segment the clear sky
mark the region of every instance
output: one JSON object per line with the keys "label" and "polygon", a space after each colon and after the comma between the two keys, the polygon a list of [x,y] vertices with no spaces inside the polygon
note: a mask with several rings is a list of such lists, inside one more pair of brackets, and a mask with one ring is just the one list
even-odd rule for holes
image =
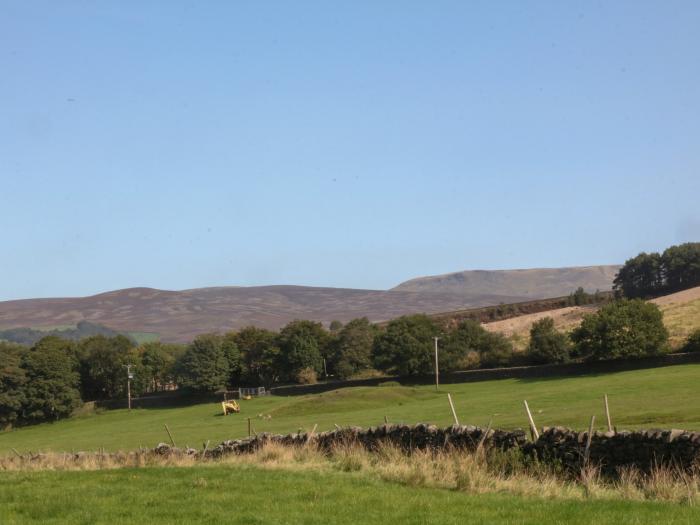
{"label": "clear sky", "polygon": [[0,195],[1,215],[0,299],[90,294],[134,285],[173,289],[220,285],[296,284],[387,289],[410,277],[469,269],[495,269],[619,263],[642,250],[660,250],[674,243],[700,240],[700,1],[540,2],[421,2],[57,1],[0,0]]}

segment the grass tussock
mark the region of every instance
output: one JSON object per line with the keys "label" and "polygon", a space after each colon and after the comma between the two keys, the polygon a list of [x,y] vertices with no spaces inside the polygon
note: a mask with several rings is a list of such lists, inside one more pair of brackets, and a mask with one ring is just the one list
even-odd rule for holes
{"label": "grass tussock", "polygon": [[[615,478],[604,477],[596,466],[585,467],[578,476],[571,476],[555,465],[542,463],[521,455],[518,450],[469,453],[454,451],[416,451],[408,455],[395,446],[385,445],[371,452],[359,446],[349,445],[338,446],[329,453],[324,453],[313,446],[289,447],[277,444],[268,444],[252,454],[228,456],[215,460],[183,455],[160,456],[147,451],[110,454],[48,454],[22,458],[16,457],[0,458],[0,471],[93,470],[174,466],[181,467],[200,465],[254,466],[260,468],[293,471],[338,471],[371,477],[408,486],[447,489],[473,494],[507,493],[514,495],[552,499],[658,501],[694,505],[700,495],[700,470],[690,472],[664,467],[655,467],[649,474],[630,468],[621,469]],[[197,479],[198,486],[206,486],[207,480]]]}

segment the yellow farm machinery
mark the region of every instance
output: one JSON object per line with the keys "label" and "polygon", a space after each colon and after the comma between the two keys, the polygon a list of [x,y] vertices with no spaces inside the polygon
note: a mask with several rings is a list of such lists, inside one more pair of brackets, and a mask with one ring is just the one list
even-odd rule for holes
{"label": "yellow farm machinery", "polygon": [[221,403],[223,411],[224,417],[230,413],[240,413],[240,405],[234,400],[226,400]]}

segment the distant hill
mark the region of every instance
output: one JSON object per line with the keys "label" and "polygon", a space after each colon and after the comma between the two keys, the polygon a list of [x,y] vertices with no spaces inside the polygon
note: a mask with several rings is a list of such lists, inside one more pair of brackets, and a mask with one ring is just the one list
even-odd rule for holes
{"label": "distant hill", "polygon": [[0,328],[63,326],[86,320],[120,331],[159,333],[163,341],[186,342],[199,333],[230,330],[248,325],[277,329],[293,319],[311,319],[327,323],[335,319],[342,321],[364,316],[373,321],[385,320],[406,314],[419,312],[430,313],[522,300],[522,298],[508,295],[423,293],[295,286],[266,286],[262,287],[227,287],[205,288],[180,291],[168,291],[146,288],[124,289],[81,298],[32,299],[0,302]]}
{"label": "distant hill", "polygon": [[82,321],[98,324],[119,332],[145,332],[159,334],[163,341],[185,342],[202,333],[235,329],[250,325],[276,329],[295,319],[309,319],[328,323],[335,319],[345,322],[363,315],[376,322],[414,313],[436,313],[566,295],[581,285],[589,291],[610,289],[616,266],[537,270],[474,271],[410,280],[389,291],[295,286],[217,287],[175,291],[140,288],[118,290],[87,297],[31,299],[0,302],[0,329],[25,327],[38,328],[76,325]]}
{"label": "distant hill", "polygon": [[589,292],[611,290],[615,275],[621,266],[618,265],[604,265],[606,266],[505,270],[475,270],[458,272],[441,275],[416,278],[402,283],[391,290],[396,291],[424,293],[475,294],[491,293],[489,294],[518,296],[530,299],[539,299],[567,295],[580,286]]}

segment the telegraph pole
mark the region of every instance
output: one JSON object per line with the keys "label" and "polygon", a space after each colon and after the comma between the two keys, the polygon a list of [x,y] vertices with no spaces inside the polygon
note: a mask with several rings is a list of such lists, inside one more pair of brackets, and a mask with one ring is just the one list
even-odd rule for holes
{"label": "telegraph pole", "polygon": [[127,387],[128,405],[128,409],[131,410],[131,380],[133,379],[133,375],[131,371],[131,369],[132,365],[130,364],[125,365],[125,366],[127,370]]}
{"label": "telegraph pole", "polygon": [[439,337],[434,337],[435,347],[435,385],[436,390],[438,390],[439,384],[439,377],[438,356],[438,343]]}

